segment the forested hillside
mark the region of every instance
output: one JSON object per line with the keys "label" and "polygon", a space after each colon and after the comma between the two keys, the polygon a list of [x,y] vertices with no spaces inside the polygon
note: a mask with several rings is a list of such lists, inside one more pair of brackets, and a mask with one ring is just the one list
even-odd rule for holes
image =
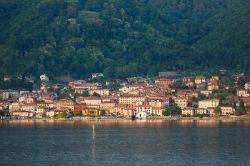
{"label": "forested hillside", "polygon": [[68,73],[72,76],[78,78],[85,77],[94,72],[103,72],[108,78],[122,78],[137,74],[141,75],[154,74],[162,70],[205,70],[213,68],[223,68],[233,70],[250,71],[250,0],[244,0],[21,0],[0,0],[0,74],[12,74],[19,73],[24,75],[45,73],[51,76],[59,76]]}

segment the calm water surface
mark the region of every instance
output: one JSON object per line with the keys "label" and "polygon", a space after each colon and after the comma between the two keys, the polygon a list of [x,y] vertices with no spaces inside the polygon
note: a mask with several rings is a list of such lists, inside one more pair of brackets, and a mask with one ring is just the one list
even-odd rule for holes
{"label": "calm water surface", "polygon": [[32,165],[49,165],[53,166],[58,165],[82,165],[86,166],[99,165],[123,165],[127,166],[137,165],[141,166],[150,165],[244,165],[250,165],[250,121],[230,121],[224,122],[207,120],[197,121],[188,120],[176,121],[168,121],[147,121],[93,122],[71,121],[22,121],[0,122],[0,166],[9,165]]}

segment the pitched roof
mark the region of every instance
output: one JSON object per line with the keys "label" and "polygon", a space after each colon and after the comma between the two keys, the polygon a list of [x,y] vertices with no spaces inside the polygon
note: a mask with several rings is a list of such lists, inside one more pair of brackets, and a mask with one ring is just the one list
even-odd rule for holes
{"label": "pitched roof", "polygon": [[250,98],[242,98],[243,103],[246,104],[250,104]]}

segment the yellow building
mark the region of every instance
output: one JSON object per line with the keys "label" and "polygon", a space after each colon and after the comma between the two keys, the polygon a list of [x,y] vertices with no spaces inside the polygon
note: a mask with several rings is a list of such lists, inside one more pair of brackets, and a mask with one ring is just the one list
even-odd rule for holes
{"label": "yellow building", "polygon": [[92,116],[90,117],[100,116],[100,110],[98,109],[92,108],[88,108],[82,111],[82,113],[83,116]]}
{"label": "yellow building", "polygon": [[113,107],[114,108],[110,110],[111,113],[119,116],[129,117],[132,116],[133,110],[132,108],[126,105],[125,105],[119,104],[121,105],[115,105],[117,106]]}
{"label": "yellow building", "polygon": [[135,104],[140,104],[141,102],[141,104],[145,101],[145,97],[141,96],[123,96],[119,97],[119,104],[126,104],[130,105]]}
{"label": "yellow building", "polygon": [[111,102],[102,102],[100,105],[100,109],[103,110],[111,110],[116,104],[117,103]]}
{"label": "yellow building", "polygon": [[16,103],[10,103],[9,106],[9,112],[19,111],[20,107],[19,103],[15,102]]}
{"label": "yellow building", "polygon": [[175,102],[180,108],[186,108],[187,106],[187,100],[188,102],[187,98],[177,98],[176,97]]}

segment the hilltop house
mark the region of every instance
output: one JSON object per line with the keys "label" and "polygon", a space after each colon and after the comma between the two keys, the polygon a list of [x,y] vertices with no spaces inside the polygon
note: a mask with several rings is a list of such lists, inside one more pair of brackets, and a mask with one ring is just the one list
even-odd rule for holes
{"label": "hilltop house", "polygon": [[174,80],[172,79],[159,79],[155,81],[155,85],[156,84],[160,86],[168,86],[173,84],[174,82]]}
{"label": "hilltop house", "polygon": [[93,73],[92,75],[92,79],[100,77],[104,77],[104,74],[102,73]]}
{"label": "hilltop house", "polygon": [[246,83],[245,82],[244,88],[245,86],[245,90],[250,90],[250,82]]}
{"label": "hilltop house", "polygon": [[194,84],[194,83],[191,77],[184,77],[182,80],[183,84],[184,84],[189,87],[193,86]]}
{"label": "hilltop house", "polygon": [[48,76],[45,74],[41,75],[40,76],[40,80],[44,82],[48,82],[49,80]]}
{"label": "hilltop house", "polygon": [[195,79],[195,83],[196,85],[199,84],[206,83],[206,78],[203,76],[197,76]]}
{"label": "hilltop house", "polygon": [[237,92],[237,96],[240,97],[249,97],[249,95],[247,91],[247,90],[242,89],[238,89]]}
{"label": "hilltop house", "polygon": [[209,82],[208,85],[208,89],[207,87],[208,91],[216,90],[214,89],[219,89],[219,86],[217,82]]}
{"label": "hilltop house", "polygon": [[166,71],[164,72],[165,71],[161,72],[158,73],[159,77],[160,78],[164,78],[173,77],[177,76],[177,72],[173,71]]}
{"label": "hilltop house", "polygon": [[144,88],[143,84],[136,84],[132,85],[126,85],[119,89],[119,91],[123,92],[122,93],[135,95],[139,95],[139,94],[144,92]]}
{"label": "hilltop house", "polygon": [[81,85],[77,85],[73,88],[75,89],[75,93],[81,94],[85,91],[88,90],[86,91],[92,90],[96,90],[101,88],[99,84],[97,83],[86,83]]}
{"label": "hilltop house", "polygon": [[211,81],[217,81],[215,82],[219,81],[220,77],[219,79],[219,76],[212,76],[210,80]]}
{"label": "hilltop house", "polygon": [[0,100],[5,100],[9,99],[9,91],[7,90],[0,90]]}

